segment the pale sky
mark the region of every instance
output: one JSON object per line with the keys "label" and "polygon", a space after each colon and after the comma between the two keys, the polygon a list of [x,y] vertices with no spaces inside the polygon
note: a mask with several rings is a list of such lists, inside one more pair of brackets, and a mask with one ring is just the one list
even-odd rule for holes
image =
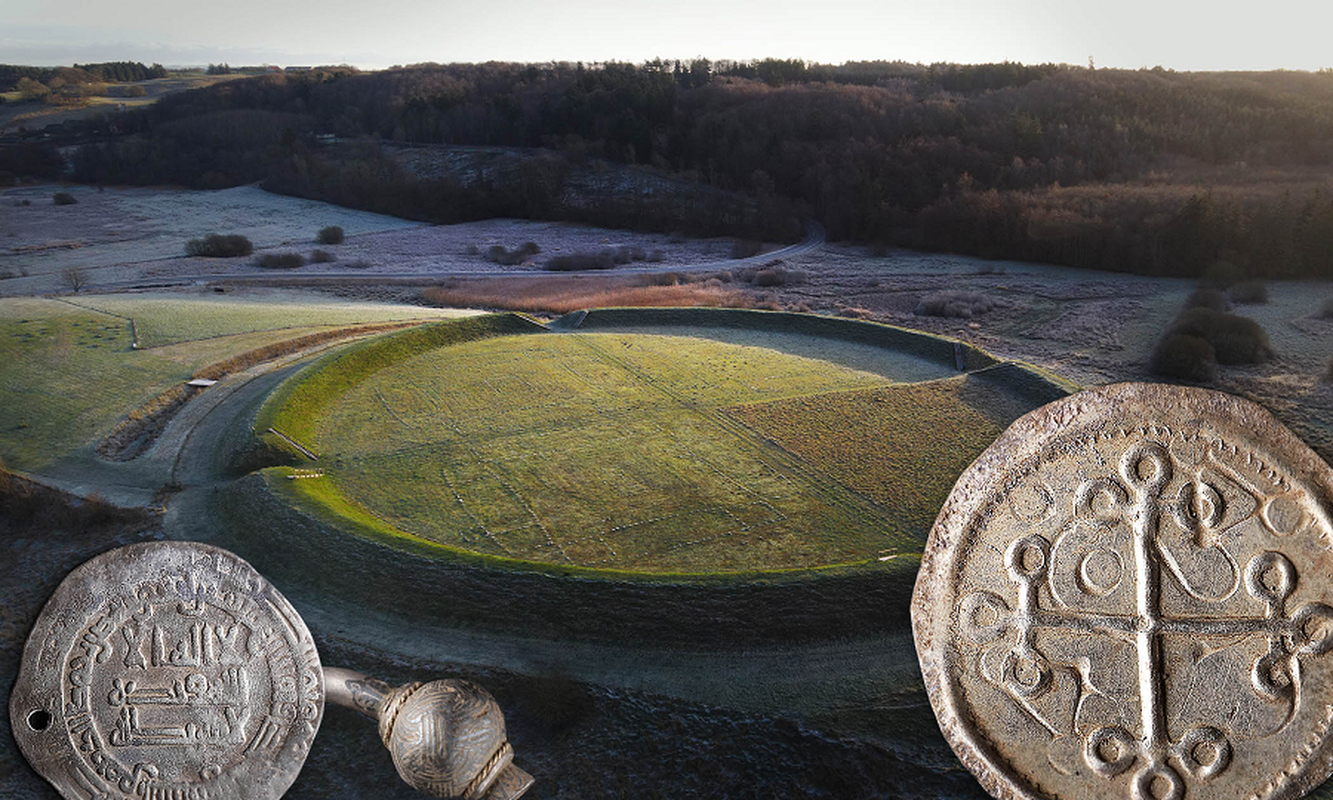
{"label": "pale sky", "polygon": [[1241,4],[1232,0],[839,0],[730,3],[713,0],[472,0],[226,0],[222,2],[164,2],[155,0],[0,0],[0,63],[49,65],[117,59],[178,65],[275,63],[280,65],[346,63],[369,69],[421,62],[542,61],[641,61],[653,58],[751,59],[770,56],[838,64],[850,60],[1063,63],[1131,68],[1160,66],[1182,70],[1316,69],[1333,67],[1333,0],[1271,0]]}

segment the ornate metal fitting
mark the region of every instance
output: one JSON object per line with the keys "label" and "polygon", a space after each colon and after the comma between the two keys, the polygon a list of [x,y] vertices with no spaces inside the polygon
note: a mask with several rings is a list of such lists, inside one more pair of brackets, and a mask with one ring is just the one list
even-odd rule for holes
{"label": "ornate metal fitting", "polygon": [[224,550],[196,543],[156,542],[127,546],[92,559],[69,574],[43,609],[28,641],[10,705],[11,724],[18,744],[30,763],[66,798],[276,798],[283,794],[298,774],[323,715],[323,680],[318,654],[305,624],[286,600],[247,563]]}
{"label": "ornate metal fitting", "polygon": [[[219,548],[192,542],[156,542],[128,546],[100,555],[71,572],[48,601],[31,633],[10,702],[11,726],[25,758],[68,800],[274,800],[287,791],[301,769],[322,718],[327,681],[309,631],[292,606],[244,560]],[[393,712],[380,728],[401,775],[417,789],[440,796],[484,800],[515,800],[533,784],[532,777],[514,765],[499,707],[485,690],[462,681],[415,682],[399,689],[345,670],[328,670],[329,699],[376,718],[388,698]]]}

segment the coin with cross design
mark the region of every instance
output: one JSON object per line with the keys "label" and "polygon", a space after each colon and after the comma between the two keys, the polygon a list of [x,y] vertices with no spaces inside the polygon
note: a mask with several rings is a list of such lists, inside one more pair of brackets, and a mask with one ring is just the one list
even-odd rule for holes
{"label": "coin with cross design", "polygon": [[930,533],[913,597],[913,632],[928,693],[943,732],[964,764],[998,798],[1122,798],[1132,800],[1297,798],[1327,779],[1333,768],[1333,470],[1287,429],[1253,403],[1208,390],[1148,384],[1117,384],[1059,400],[1016,421],[959,479]]}

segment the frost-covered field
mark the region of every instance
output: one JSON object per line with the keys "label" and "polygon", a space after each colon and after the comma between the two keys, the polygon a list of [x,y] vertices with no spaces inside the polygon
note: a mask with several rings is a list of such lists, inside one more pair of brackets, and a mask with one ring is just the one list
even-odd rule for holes
{"label": "frost-covered field", "polygon": [[[89,286],[104,288],[252,275],[322,275],[339,274],[412,276],[540,270],[546,259],[555,255],[621,248],[636,250],[639,258],[628,265],[670,269],[728,259],[732,244],[730,239],[697,240],[658,234],[644,234],[560,223],[499,219],[443,226],[434,226],[308,200],[271,194],[251,185],[216,191],[137,188],[97,189],[89,186],[25,186],[0,191],[0,296],[69,291],[67,270],[78,269]],[[244,235],[253,243],[255,255],[235,258],[202,258],[186,256],[186,241],[211,233]],[[316,248],[326,251],[334,260],[281,271],[261,268],[255,261],[265,253],[298,253],[308,260]],[[486,259],[486,250],[496,244],[513,251],[528,241],[537,244],[541,252],[522,264],[502,267]],[[315,236],[326,226],[342,226],[347,240],[338,245],[319,245]],[[70,192],[78,203],[56,206],[51,199],[56,190]]]}

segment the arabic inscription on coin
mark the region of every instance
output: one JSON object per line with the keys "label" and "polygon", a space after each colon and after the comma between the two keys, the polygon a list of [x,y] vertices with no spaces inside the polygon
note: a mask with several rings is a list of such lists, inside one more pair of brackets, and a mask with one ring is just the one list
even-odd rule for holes
{"label": "arabic inscription on coin", "polygon": [[99,556],[71,572],[46,605],[31,634],[11,702],[11,722],[19,745],[31,764],[67,798],[111,798],[205,800],[280,798],[299,772],[323,714],[323,681],[318,657],[308,630],[289,603],[246,562],[222,549],[189,542],[152,542],[121,548]]}

